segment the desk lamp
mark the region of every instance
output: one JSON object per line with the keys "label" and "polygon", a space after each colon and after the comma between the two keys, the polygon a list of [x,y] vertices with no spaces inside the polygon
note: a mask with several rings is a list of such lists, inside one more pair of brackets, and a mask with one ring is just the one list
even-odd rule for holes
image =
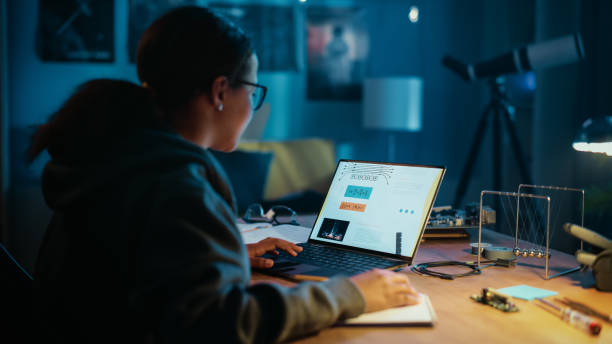
{"label": "desk lamp", "polygon": [[585,121],[580,129],[576,138],[573,143],[573,148],[578,151],[584,151],[596,153],[603,153],[608,156],[612,156],[612,116],[597,116],[599,117],[590,118]]}
{"label": "desk lamp", "polygon": [[422,126],[422,103],[423,81],[420,77],[408,76],[394,76],[396,77],[372,78],[367,78],[364,80],[363,99],[363,114],[362,118],[364,127],[370,129],[378,129],[390,131],[388,137],[388,161],[395,161],[395,132],[399,131],[416,132],[421,130]]}

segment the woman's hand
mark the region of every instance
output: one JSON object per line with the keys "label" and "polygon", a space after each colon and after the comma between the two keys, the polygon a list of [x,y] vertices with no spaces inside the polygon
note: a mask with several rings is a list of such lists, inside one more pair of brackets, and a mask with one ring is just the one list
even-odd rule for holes
{"label": "woman's hand", "polygon": [[402,273],[398,273],[387,270],[375,269],[351,277],[351,281],[359,288],[366,302],[365,312],[372,312],[394,307],[410,305],[419,303],[420,297],[416,290],[411,286],[407,275]]}
{"label": "woman's hand", "polygon": [[274,260],[261,257],[263,255],[267,253],[271,253],[278,255],[279,253],[277,249],[281,249],[289,253],[290,255],[295,256],[304,249],[301,247],[286,240],[275,238],[267,238],[265,239],[253,244],[246,244],[251,267],[256,268],[271,268],[274,264]]}

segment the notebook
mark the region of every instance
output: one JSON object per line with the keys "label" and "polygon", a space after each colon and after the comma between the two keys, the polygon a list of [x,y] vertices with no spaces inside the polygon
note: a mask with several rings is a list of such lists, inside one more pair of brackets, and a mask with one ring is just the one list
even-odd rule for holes
{"label": "notebook", "polygon": [[442,180],[445,173],[445,167],[435,166],[350,160],[342,160],[338,162],[328,193],[306,242],[299,245],[304,249],[297,257],[293,257],[282,250],[279,256],[271,255],[266,256],[275,260],[273,268],[258,270],[263,273],[283,276],[297,280],[324,280],[332,276],[340,274],[350,276],[375,268],[396,269],[411,265],[416,253]]}
{"label": "notebook", "polygon": [[419,304],[407,306],[392,308],[370,313],[365,313],[357,317],[346,320],[335,325],[338,326],[433,326],[437,320],[437,317],[429,298],[426,294],[421,294],[421,299]]}

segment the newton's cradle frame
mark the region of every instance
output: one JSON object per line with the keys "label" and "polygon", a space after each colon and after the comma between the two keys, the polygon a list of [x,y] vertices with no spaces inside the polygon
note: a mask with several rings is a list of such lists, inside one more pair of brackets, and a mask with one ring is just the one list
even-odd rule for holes
{"label": "newton's cradle frame", "polygon": [[[486,190],[481,192],[479,214],[478,252],[482,252],[482,230],[483,198],[487,195],[502,197],[515,197],[517,205],[516,210],[515,233],[513,253],[517,258],[544,258],[545,262],[545,279],[547,280],[580,270],[580,266],[574,267],[550,276],[549,271],[549,261],[551,256],[550,247],[550,211],[551,197],[548,195],[540,195],[528,193],[524,193],[523,189],[536,189],[552,191],[574,192],[580,193],[581,201],[581,226],[584,226],[584,189],[580,189],[555,186],[548,186],[524,184],[520,184],[517,192],[488,191]],[[545,249],[528,248],[519,246],[519,215],[521,199],[539,199],[546,202],[546,218],[545,227],[546,231],[545,240]],[[481,268],[481,255],[477,254],[477,265]],[[583,242],[581,239],[580,244],[580,249],[583,249]],[[543,246],[536,243],[532,243],[532,246]],[[496,215],[500,210],[496,209]]]}

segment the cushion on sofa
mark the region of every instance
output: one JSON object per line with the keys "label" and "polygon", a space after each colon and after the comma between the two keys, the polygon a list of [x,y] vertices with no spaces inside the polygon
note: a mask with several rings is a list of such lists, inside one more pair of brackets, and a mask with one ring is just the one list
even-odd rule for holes
{"label": "cushion on sofa", "polygon": [[246,151],[238,150],[228,153],[210,150],[211,152],[223,167],[231,182],[237,200],[238,210],[241,215],[251,203],[260,203],[264,196],[264,190],[270,166],[273,156],[273,152],[264,152]]}
{"label": "cushion on sofa", "polygon": [[322,194],[326,194],[336,167],[335,147],[333,141],[324,139],[313,138],[282,141],[247,141],[239,143],[238,149],[243,151],[256,152],[272,152],[274,156],[270,166],[264,193],[264,200],[269,201],[300,193],[309,190],[315,191]]}

